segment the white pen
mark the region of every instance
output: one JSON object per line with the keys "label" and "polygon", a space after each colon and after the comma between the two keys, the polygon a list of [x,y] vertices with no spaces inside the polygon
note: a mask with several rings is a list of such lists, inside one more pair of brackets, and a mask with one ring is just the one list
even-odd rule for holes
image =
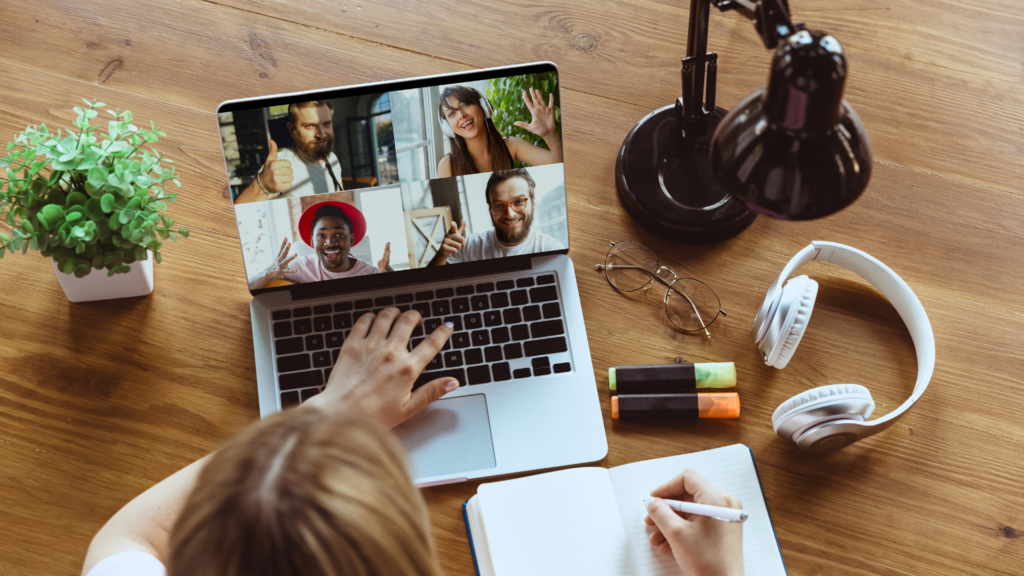
{"label": "white pen", "polygon": [[[709,517],[714,519],[729,522],[742,523],[749,517],[743,510],[667,499],[662,500],[673,510],[678,513],[694,514]],[[645,511],[654,499],[653,497],[644,498]]]}

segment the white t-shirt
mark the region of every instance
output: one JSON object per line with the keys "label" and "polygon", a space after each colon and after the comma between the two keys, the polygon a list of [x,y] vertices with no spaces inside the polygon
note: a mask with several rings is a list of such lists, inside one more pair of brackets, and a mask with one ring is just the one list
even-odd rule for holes
{"label": "white t-shirt", "polygon": [[[293,174],[293,187],[273,199],[287,198],[330,193],[335,191],[334,184],[324,162],[310,162],[290,148],[284,148],[278,150],[277,159],[290,161]],[[342,172],[339,160],[332,151],[329,158],[335,176],[341,185]]]}
{"label": "white t-shirt", "polygon": [[467,239],[466,245],[448,258],[446,262],[450,264],[546,252],[565,249],[564,245],[557,239],[532,229],[526,240],[515,246],[505,246],[497,240],[494,229],[490,228],[487,232],[471,234]]}
{"label": "white t-shirt", "polygon": [[150,554],[139,551],[125,551],[110,556],[100,561],[86,576],[166,576],[166,569],[158,559]]}

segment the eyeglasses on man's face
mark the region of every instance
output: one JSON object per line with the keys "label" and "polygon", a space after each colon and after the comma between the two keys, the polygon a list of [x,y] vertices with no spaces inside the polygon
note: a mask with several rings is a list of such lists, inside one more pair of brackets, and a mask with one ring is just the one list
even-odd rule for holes
{"label": "eyeglasses on man's face", "polygon": [[529,203],[529,199],[526,197],[518,197],[509,202],[494,202],[490,204],[490,210],[493,215],[498,216],[507,212],[508,208],[512,208],[513,212],[521,212],[526,208]]}
{"label": "eyeglasses on man's face", "polygon": [[726,315],[715,292],[703,282],[694,278],[684,278],[659,263],[655,254],[639,243],[631,241],[612,242],[604,264],[594,265],[599,269],[603,269],[610,286],[622,292],[633,292],[651,287],[656,281],[666,286],[664,301],[667,316],[674,326],[684,332],[703,332],[710,338],[707,328],[721,315]]}

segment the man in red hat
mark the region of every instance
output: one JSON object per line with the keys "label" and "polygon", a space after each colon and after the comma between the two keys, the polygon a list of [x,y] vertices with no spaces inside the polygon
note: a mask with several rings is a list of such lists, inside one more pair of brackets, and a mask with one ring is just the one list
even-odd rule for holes
{"label": "man in red hat", "polygon": [[249,287],[253,290],[264,288],[273,280],[280,279],[294,283],[304,283],[374,274],[387,271],[390,257],[390,242],[386,244],[383,258],[374,266],[351,255],[349,250],[362,240],[366,231],[366,222],[361,212],[350,204],[334,201],[326,201],[312,205],[305,210],[299,220],[298,229],[303,239],[316,253],[299,258],[297,254],[289,256],[291,243],[285,238],[277,256],[270,266],[259,275],[249,280]]}

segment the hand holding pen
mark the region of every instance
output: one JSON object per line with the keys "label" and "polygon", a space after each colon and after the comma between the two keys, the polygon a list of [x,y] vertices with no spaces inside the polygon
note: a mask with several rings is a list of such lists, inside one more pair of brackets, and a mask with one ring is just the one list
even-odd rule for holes
{"label": "hand holding pen", "polygon": [[684,573],[723,576],[743,575],[742,537],[742,524],[737,522],[723,522],[708,516],[675,512],[664,499],[673,499],[710,506],[742,510],[742,505],[739,499],[722,491],[696,470],[689,469],[651,492],[652,499],[647,507],[648,516],[644,520],[647,525],[656,527],[650,537],[650,542],[662,553],[671,553]]}

